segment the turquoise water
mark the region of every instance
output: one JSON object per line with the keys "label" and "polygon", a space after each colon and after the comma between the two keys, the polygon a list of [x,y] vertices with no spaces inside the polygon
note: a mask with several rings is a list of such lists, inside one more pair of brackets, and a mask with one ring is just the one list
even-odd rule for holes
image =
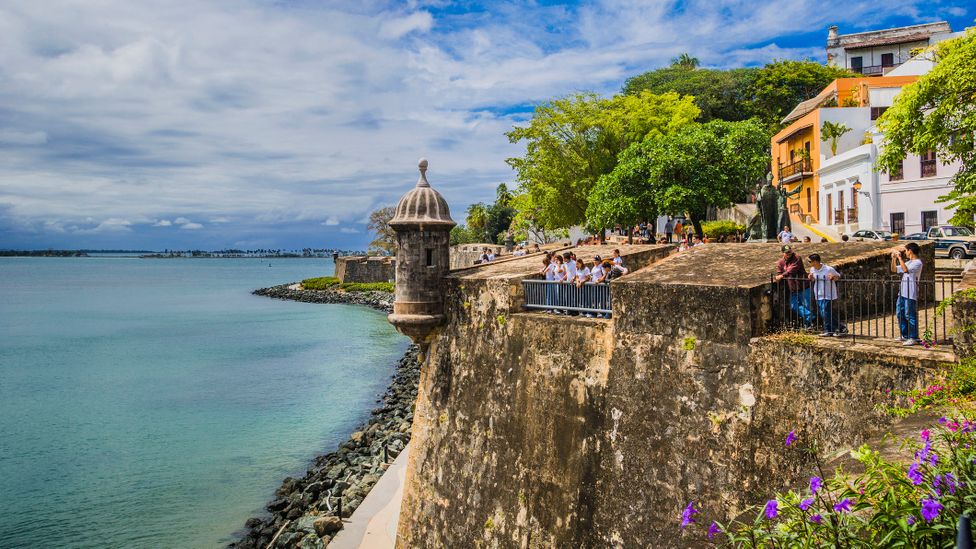
{"label": "turquoise water", "polygon": [[332,260],[314,259],[249,259],[163,259],[113,258],[0,258],[0,547],[215,547],[227,543],[248,517],[258,513],[285,476],[302,474],[314,455],[333,449],[365,418],[388,381],[408,341],[393,330],[381,313],[356,306],[294,303],[249,295],[256,288],[332,273]]}

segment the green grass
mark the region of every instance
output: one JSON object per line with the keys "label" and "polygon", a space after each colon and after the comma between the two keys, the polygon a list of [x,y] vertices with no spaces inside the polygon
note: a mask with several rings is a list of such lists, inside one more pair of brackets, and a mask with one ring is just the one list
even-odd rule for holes
{"label": "green grass", "polygon": [[316,278],[311,278],[303,280],[301,284],[303,288],[311,290],[324,290],[329,289],[340,284],[340,280],[335,277],[318,277]]}
{"label": "green grass", "polygon": [[394,284],[389,282],[377,282],[375,283],[346,283],[340,284],[339,288],[347,292],[368,292],[372,291],[392,293],[394,292]]}

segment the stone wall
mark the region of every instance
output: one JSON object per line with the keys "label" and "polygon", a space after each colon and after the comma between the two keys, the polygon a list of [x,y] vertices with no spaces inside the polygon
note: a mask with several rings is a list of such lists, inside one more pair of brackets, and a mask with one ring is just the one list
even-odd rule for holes
{"label": "stone wall", "polygon": [[480,261],[485,248],[489,248],[493,250],[497,256],[501,257],[504,253],[504,246],[491,244],[464,244],[451,247],[450,256],[450,269],[457,269],[474,266],[476,261]]}
{"label": "stone wall", "polygon": [[342,283],[361,283],[387,282],[395,280],[395,259],[391,257],[375,256],[349,256],[337,258],[335,270],[335,275]]}
{"label": "stone wall", "polygon": [[[422,372],[398,541],[400,547],[597,547],[696,546],[704,540],[680,537],[680,513],[688,501],[707,502],[705,519],[722,519],[796,481],[809,464],[800,452],[785,452],[782,441],[790,430],[819,439],[826,452],[855,445],[885,428],[888,420],[874,409],[889,391],[918,388],[939,362],[953,357],[919,349],[890,352],[881,347],[805,335],[752,337],[761,330],[770,304],[767,295],[769,257],[776,258],[776,247],[761,245],[711,245],[671,257],[665,247],[630,247],[624,252],[632,266],[648,266],[611,284],[614,300],[612,321],[521,312],[521,279],[534,273],[535,257],[451,273],[446,282],[448,322],[433,339]],[[830,250],[842,259],[865,255],[854,264],[872,265],[887,253],[888,244],[859,244]]]}

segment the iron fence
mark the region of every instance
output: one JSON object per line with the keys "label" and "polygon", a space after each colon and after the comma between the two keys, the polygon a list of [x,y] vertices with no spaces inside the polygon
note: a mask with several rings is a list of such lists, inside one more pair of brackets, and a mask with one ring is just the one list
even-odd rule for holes
{"label": "iron fence", "polygon": [[859,337],[900,339],[906,337],[929,342],[945,342],[951,339],[952,321],[950,307],[938,307],[939,301],[954,294],[957,279],[952,277],[937,277],[933,280],[912,281],[896,276],[874,279],[840,279],[832,281],[824,279],[783,279],[777,282],[772,274],[769,293],[771,298],[772,318],[769,328],[773,331],[788,329],[809,329],[855,340]]}
{"label": "iron fence", "polygon": [[574,311],[587,313],[608,314],[612,312],[612,302],[610,284],[605,283],[595,284],[590,283],[579,286],[569,283],[541,280],[522,280],[525,299],[525,307],[532,309],[568,311]]}

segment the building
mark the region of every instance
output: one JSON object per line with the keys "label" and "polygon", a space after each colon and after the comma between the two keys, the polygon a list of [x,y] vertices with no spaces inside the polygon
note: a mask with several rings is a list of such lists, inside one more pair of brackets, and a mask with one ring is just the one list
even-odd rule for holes
{"label": "building", "polygon": [[832,66],[841,67],[866,76],[883,76],[914,57],[918,51],[946,38],[953,33],[947,21],[842,35],[838,34],[838,26],[829,27],[826,47],[828,64]]}
{"label": "building", "polygon": [[[936,224],[947,222],[951,214],[937,199],[946,193],[950,180],[961,167],[957,164],[943,164],[932,154],[906,157],[901,171],[890,174],[878,172],[875,167],[884,136],[877,131],[875,122],[893,102],[903,87],[930,71],[934,64],[927,52],[917,50],[963,33],[953,33],[946,22],[840,36],[832,26],[828,40],[828,57],[832,63],[866,73],[885,74],[881,76],[863,76],[835,80],[815,97],[798,105],[782,122],[789,125],[771,139],[775,181],[792,193],[788,203],[792,219],[817,226],[825,232],[839,235],[863,229],[887,230],[903,234],[923,231]],[[823,140],[822,131],[824,122],[842,124],[850,130],[836,140],[836,153],[832,149],[830,140]],[[910,44],[915,56],[895,55],[889,58],[885,49],[907,48]],[[886,55],[880,73],[862,61]]]}

